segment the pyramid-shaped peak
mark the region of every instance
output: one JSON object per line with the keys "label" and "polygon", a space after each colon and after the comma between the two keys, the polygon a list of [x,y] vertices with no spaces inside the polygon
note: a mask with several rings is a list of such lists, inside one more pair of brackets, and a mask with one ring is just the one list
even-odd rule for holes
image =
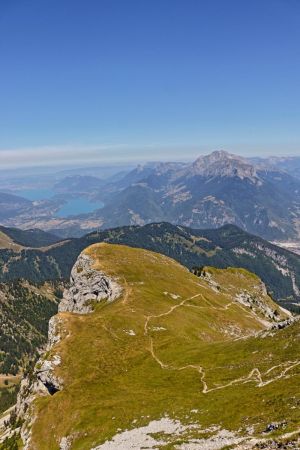
{"label": "pyramid-shaped peak", "polygon": [[250,164],[246,159],[238,155],[233,154],[223,150],[217,150],[207,155],[201,156],[196,159],[195,163],[197,163],[197,161],[202,162],[212,163],[220,161],[220,162],[225,161],[232,161],[243,162],[249,164]]}
{"label": "pyramid-shaped peak", "polygon": [[224,177],[231,177],[248,178],[253,181],[257,180],[256,168],[246,159],[240,156],[221,150],[212,152],[208,155],[198,157],[190,167],[191,174],[196,175],[200,175],[210,177],[215,177],[219,176]]}

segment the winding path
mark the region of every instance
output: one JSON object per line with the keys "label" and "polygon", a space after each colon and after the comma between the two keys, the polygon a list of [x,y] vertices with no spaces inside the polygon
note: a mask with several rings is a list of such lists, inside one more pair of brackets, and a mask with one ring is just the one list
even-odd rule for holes
{"label": "winding path", "polygon": [[[204,368],[200,365],[189,364],[178,368],[168,364],[165,364],[158,356],[155,352],[153,338],[149,335],[149,350],[151,355],[156,362],[163,370],[175,370],[179,371],[191,369],[196,371],[200,374],[200,378],[202,385],[202,393],[206,394],[210,392],[227,388],[236,384],[244,384],[252,381],[256,382],[256,387],[262,387],[280,379],[285,377],[288,372],[300,364],[300,360],[282,362],[284,363],[275,365],[262,374],[258,368],[256,367],[251,370],[248,375],[237,378],[226,384],[209,389],[205,380],[206,374]],[[209,306],[186,305],[187,302],[195,298],[201,296],[205,301],[205,297],[200,293],[182,300],[179,304],[174,305],[166,312],[156,315],[150,315],[146,317],[144,328],[144,335],[147,337],[149,329],[149,324],[151,320],[170,315],[175,310],[183,306],[194,306],[200,308],[206,308]],[[279,369],[282,368],[280,374],[268,380],[263,381],[263,375],[267,375],[275,369]],[[237,303],[233,301],[222,307],[217,307],[211,306],[212,309],[225,310],[229,308],[233,304]]]}

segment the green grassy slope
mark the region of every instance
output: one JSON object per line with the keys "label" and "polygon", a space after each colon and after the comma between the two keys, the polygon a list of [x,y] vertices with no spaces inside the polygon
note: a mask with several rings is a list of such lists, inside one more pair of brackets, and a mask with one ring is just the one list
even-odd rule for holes
{"label": "green grassy slope", "polygon": [[[189,426],[181,435],[160,433],[157,437],[164,442],[157,448],[172,449],[184,442],[209,436],[215,432],[214,425],[245,436],[251,432],[260,437],[270,422],[286,422],[284,432],[294,431],[300,421],[298,384],[300,375],[299,342],[299,323],[281,330],[265,332],[266,324],[264,315],[258,310],[241,305],[235,298],[246,291],[252,298],[262,300],[274,311],[277,307],[263,290],[259,279],[245,270],[222,270],[206,269],[211,273],[208,281],[198,278],[172,259],[144,250],[108,244],[90,246],[85,252],[95,260],[95,267],[118,279],[123,288],[122,296],[113,303],[100,303],[92,314],[84,315],[61,313],[61,341],[53,347],[50,355],[60,354],[62,362],[56,369],[56,374],[64,380],[64,388],[53,396],[39,397],[34,406],[36,418],[32,430],[32,450],[58,450],[60,440],[68,435],[72,441],[72,450],[91,449],[123,431],[148,425],[151,420],[159,420],[167,416]],[[278,310],[278,318],[285,318],[285,314]]]}

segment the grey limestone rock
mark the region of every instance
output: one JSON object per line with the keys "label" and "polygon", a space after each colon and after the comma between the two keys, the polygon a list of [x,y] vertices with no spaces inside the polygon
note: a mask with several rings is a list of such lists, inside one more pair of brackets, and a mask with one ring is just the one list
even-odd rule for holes
{"label": "grey limestone rock", "polygon": [[69,289],[65,290],[63,298],[59,306],[59,312],[69,312],[85,314],[92,312],[92,306],[93,302],[98,302],[104,299],[111,301],[115,300],[121,293],[121,288],[116,281],[102,272],[92,268],[93,261],[90,257],[82,253],[77,260],[72,270],[70,279],[71,285]]}

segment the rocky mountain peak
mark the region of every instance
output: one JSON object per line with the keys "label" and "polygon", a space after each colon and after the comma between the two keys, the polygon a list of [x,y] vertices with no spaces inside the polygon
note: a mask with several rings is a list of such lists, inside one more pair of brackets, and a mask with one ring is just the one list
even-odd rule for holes
{"label": "rocky mountain peak", "polygon": [[256,184],[259,180],[255,166],[245,159],[239,156],[220,150],[222,151],[215,151],[210,154],[205,156],[201,156],[191,165],[189,169],[192,175],[199,175],[209,177],[237,177],[241,179],[245,179],[247,178]]}

